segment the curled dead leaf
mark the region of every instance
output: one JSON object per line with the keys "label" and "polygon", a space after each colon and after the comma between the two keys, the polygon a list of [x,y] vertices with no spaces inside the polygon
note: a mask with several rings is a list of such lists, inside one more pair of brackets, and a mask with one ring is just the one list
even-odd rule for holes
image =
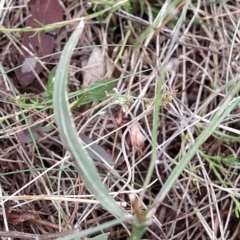
{"label": "curled dead leaf", "polygon": [[105,68],[106,68],[105,64],[104,57],[102,50],[99,48],[94,48],[89,58],[83,69],[83,83],[85,86],[90,85],[97,82],[101,81],[104,76],[106,72]]}
{"label": "curled dead leaf", "polygon": [[141,153],[142,153],[144,145],[144,143],[146,139],[142,133],[141,134],[139,123],[135,123],[135,125],[134,123],[130,130],[130,139],[132,146],[136,149]]}
{"label": "curled dead leaf", "polygon": [[118,125],[121,125],[123,122],[123,115],[122,111],[119,111],[117,114],[116,121]]}
{"label": "curled dead leaf", "polygon": [[122,109],[118,111],[115,115],[116,115],[115,118],[116,121],[119,126],[125,125],[126,124],[131,121],[131,119],[125,116],[124,115],[123,111],[122,110]]}

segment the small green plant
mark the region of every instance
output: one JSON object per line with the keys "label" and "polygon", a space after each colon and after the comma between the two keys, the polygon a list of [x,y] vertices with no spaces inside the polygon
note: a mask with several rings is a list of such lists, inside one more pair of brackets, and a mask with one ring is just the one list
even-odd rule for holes
{"label": "small green plant", "polygon": [[[68,99],[70,100],[74,99],[73,103],[71,104],[71,108],[77,107],[102,100],[106,99],[109,94],[113,92],[113,88],[116,86],[118,79],[110,79],[108,80],[104,80],[102,81],[83,88],[81,90],[73,92],[68,92]],[[47,88],[46,92],[40,95],[32,96],[29,99],[26,94],[24,94],[17,98],[12,98],[11,101],[15,103],[24,108],[32,108],[37,109],[52,108],[53,100],[53,87],[55,79],[55,68],[49,75],[48,79]]]}
{"label": "small green plant", "polygon": [[[223,176],[233,174],[237,175],[237,173],[234,173],[230,171],[228,171],[224,165],[224,163],[235,166],[239,164],[236,158],[232,155],[226,156],[227,157],[217,156],[212,156],[208,155],[201,151],[199,151],[200,155],[208,162],[210,168],[213,172],[216,177],[223,187],[227,188],[231,186],[231,184],[224,180],[223,177]],[[233,201],[235,204],[235,214],[239,219],[240,213],[240,202],[235,196],[231,195],[231,197]]]}

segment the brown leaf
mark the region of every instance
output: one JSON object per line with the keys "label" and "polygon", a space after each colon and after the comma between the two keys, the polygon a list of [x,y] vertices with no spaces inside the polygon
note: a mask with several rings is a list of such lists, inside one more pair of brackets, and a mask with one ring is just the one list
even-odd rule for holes
{"label": "brown leaf", "polygon": [[123,122],[123,112],[121,111],[120,110],[117,114],[116,121],[118,125],[121,125]]}
{"label": "brown leaf", "polygon": [[94,48],[86,64],[83,69],[84,70],[83,79],[83,84],[86,86],[101,81],[105,74],[105,65],[104,56],[102,50],[99,48]]}
{"label": "brown leaf", "polygon": [[[18,60],[18,65],[27,64],[19,68],[17,68],[15,72],[19,83],[24,87],[32,83],[35,78],[34,72],[37,74],[41,73],[43,68],[37,60],[36,57],[41,57],[52,53],[54,48],[55,43],[55,39],[54,35],[60,30],[56,29],[50,32],[46,32],[42,31],[36,34],[32,32],[28,32],[24,33],[22,41],[22,45],[29,51],[22,49],[23,55],[21,54]],[[26,23],[26,27],[37,28],[41,26],[37,21],[44,25],[55,23],[63,20],[63,9],[58,0],[36,0],[32,7],[30,12],[31,16]]]}
{"label": "brown leaf", "polygon": [[146,139],[142,133],[141,134],[140,128],[138,123],[136,123],[131,127],[130,132],[130,138],[132,146],[137,149],[141,154],[144,146],[145,139]]}
{"label": "brown leaf", "polygon": [[80,133],[79,135],[82,141],[86,144],[91,144],[91,146],[87,148],[87,150],[89,154],[94,160],[98,161],[102,161],[102,158],[112,166],[114,165],[114,162],[111,156],[104,148],[97,144],[96,143],[92,144],[93,140],[84,134]]}
{"label": "brown leaf", "polygon": [[131,121],[131,119],[127,117],[123,116],[123,112],[124,111],[120,110],[116,113],[116,118],[115,116],[116,121],[119,126],[125,125],[127,123]]}

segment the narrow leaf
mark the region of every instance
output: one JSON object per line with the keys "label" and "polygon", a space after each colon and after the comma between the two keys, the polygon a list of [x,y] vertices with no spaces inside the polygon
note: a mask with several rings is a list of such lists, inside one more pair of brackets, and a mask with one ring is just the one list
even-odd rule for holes
{"label": "narrow leaf", "polygon": [[83,147],[82,143],[79,139],[74,123],[71,117],[70,107],[67,98],[67,81],[68,67],[70,63],[71,56],[77,43],[79,40],[79,38],[82,34],[84,26],[84,22],[82,19],[80,23],[69,39],[63,50],[61,58],[56,71],[56,77],[57,81],[54,81],[53,98],[53,103],[56,123],[57,123],[59,129],[60,137],[62,140],[63,144],[66,148],[73,156],[75,160],[76,166],[86,186],[89,190],[104,207],[110,212],[118,217],[123,217],[128,215],[118,206],[113,198],[102,183],[99,175],[87,152]]}
{"label": "narrow leaf", "polygon": [[88,240],[108,240],[108,237],[110,233],[103,233],[105,234],[101,234],[93,238],[89,238]]}

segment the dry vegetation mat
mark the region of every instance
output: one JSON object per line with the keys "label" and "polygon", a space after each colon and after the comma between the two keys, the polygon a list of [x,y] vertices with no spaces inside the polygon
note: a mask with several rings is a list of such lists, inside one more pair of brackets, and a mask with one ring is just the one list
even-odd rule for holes
{"label": "dry vegetation mat", "polygon": [[240,129],[240,100],[239,47],[240,1],[216,0],[99,0],[0,0],[0,239],[55,239],[136,240],[140,239],[173,240],[199,239],[228,240],[240,239],[240,192],[239,175]]}

